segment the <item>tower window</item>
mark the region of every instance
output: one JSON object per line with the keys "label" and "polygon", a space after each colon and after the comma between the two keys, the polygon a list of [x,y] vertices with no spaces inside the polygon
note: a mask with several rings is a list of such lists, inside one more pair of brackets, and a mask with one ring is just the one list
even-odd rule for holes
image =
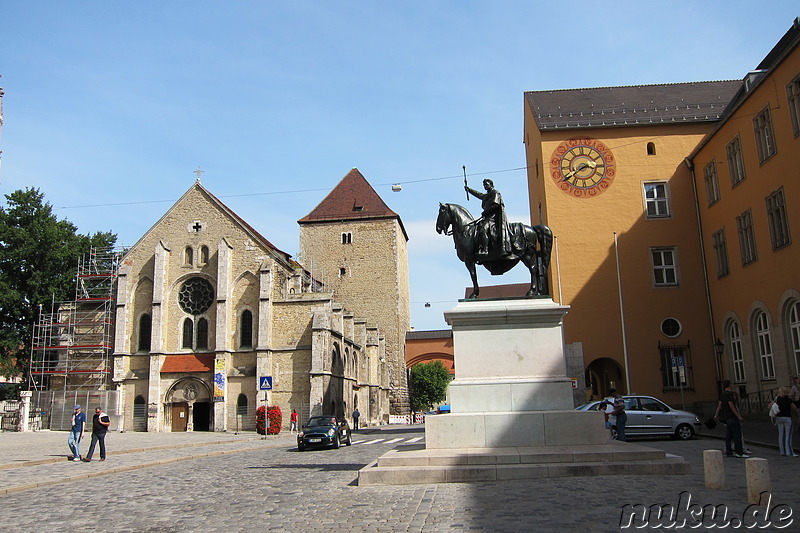
{"label": "tower window", "polygon": [[647,155],[656,155],[656,148],[654,143],[652,142],[648,142],[646,147],[647,153]]}
{"label": "tower window", "polygon": [[347,275],[347,271],[346,268],[342,267],[339,270],[339,277],[343,277]]}
{"label": "tower window", "polygon": [[352,242],[352,233],[350,232],[344,232],[341,234],[342,244],[351,244]]}
{"label": "tower window", "polygon": [[189,266],[193,265],[193,249],[191,246],[187,246],[184,252],[184,264],[185,266]]}

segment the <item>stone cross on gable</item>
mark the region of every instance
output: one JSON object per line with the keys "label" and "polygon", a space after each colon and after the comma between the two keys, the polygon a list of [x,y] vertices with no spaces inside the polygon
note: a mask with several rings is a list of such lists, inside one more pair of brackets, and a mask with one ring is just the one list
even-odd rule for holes
{"label": "stone cross on gable", "polygon": [[196,181],[199,183],[201,179],[201,174],[205,172],[198,166],[198,168],[194,171],[192,172],[196,173],[197,176]]}

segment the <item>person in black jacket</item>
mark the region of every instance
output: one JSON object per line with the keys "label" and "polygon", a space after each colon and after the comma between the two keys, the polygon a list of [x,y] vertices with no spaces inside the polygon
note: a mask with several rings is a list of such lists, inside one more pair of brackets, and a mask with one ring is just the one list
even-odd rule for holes
{"label": "person in black jacket", "polygon": [[96,446],[99,441],[100,453],[100,460],[105,462],[106,456],[105,437],[110,425],[110,419],[108,415],[102,411],[102,407],[96,407],[92,422],[92,435],[90,447],[87,455],[83,460],[86,462],[90,462]]}

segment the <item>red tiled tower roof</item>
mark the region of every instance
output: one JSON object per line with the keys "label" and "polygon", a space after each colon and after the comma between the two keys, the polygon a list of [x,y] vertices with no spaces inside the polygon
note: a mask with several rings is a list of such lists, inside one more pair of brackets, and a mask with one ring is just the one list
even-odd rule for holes
{"label": "red tiled tower roof", "polygon": [[298,220],[299,224],[343,220],[353,220],[383,218],[395,218],[400,221],[399,215],[390,209],[367,181],[357,168],[353,168],[325,198],[306,216]]}

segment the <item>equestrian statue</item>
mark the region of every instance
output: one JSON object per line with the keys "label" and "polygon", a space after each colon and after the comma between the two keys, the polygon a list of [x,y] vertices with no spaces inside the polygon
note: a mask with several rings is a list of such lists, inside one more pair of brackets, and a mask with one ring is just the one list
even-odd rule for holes
{"label": "equestrian statue", "polygon": [[525,295],[529,297],[547,294],[547,272],[550,260],[553,240],[552,230],[545,225],[530,226],[520,223],[508,223],[502,198],[490,178],[483,181],[485,193],[469,188],[465,179],[465,188],[468,200],[470,194],[482,200],[482,216],[475,220],[467,209],[457,204],[440,204],[436,225],[436,232],[453,236],[458,258],[466,264],[474,287],[469,299],[478,298],[480,289],[477,282],[476,264],[483,265],[493,275],[503,275],[521,261],[531,272],[531,287]]}

